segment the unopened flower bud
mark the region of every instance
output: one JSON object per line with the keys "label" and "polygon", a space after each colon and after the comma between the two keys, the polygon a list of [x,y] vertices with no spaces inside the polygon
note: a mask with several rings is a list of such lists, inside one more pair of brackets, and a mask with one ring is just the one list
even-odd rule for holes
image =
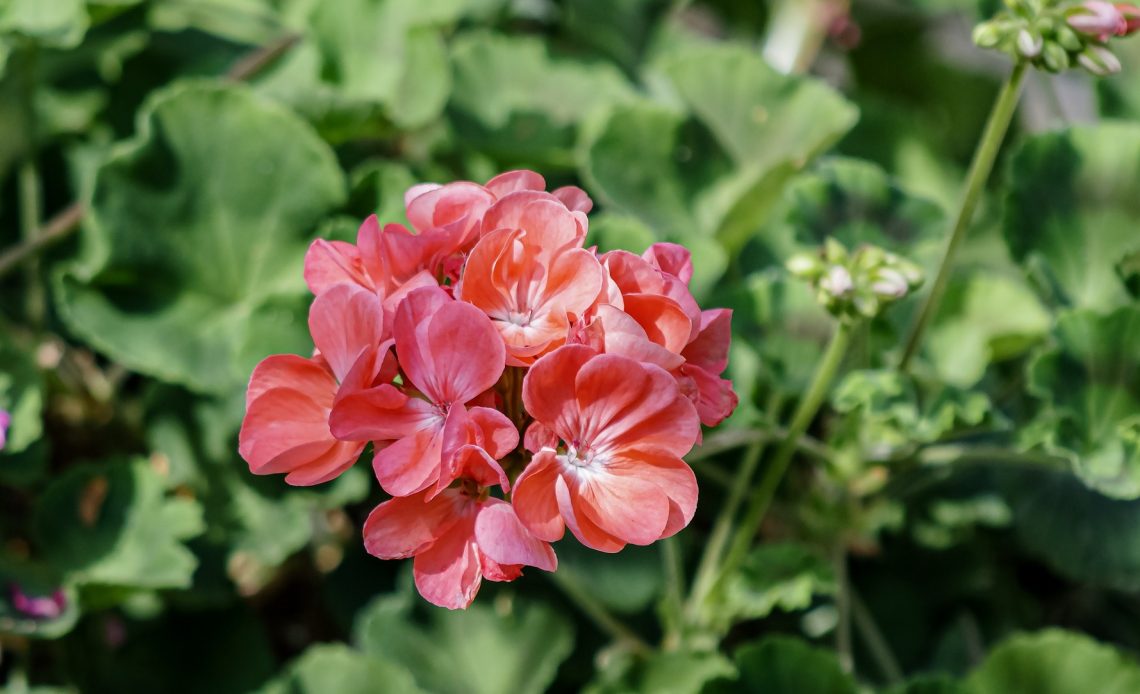
{"label": "unopened flower bud", "polygon": [[838,265],[832,265],[827,271],[821,280],[819,285],[822,290],[833,297],[841,297],[845,296],[853,290],[854,286],[853,280],[850,273],[845,267]]}
{"label": "unopened flower bud", "polygon": [[1025,58],[1035,58],[1041,53],[1043,46],[1043,41],[1042,37],[1026,29],[1022,29],[1018,32],[1017,43],[1018,52]]}
{"label": "unopened flower bud", "polygon": [[1000,44],[1004,36],[1003,28],[996,22],[991,21],[981,23],[975,27],[972,38],[974,43],[981,48],[994,48]]}
{"label": "unopened flower bud", "polygon": [[1096,37],[1103,40],[1112,35],[1119,35],[1125,32],[1127,25],[1124,15],[1111,3],[1100,0],[1086,0],[1067,17],[1068,24],[1077,31]]}
{"label": "unopened flower bud", "polygon": [[0,451],[5,447],[8,429],[11,419],[10,413],[4,410],[0,410]]}
{"label": "unopened flower bud", "polygon": [[1083,49],[1084,42],[1075,30],[1066,25],[1058,27],[1055,32],[1055,38],[1057,43],[1066,50],[1072,52],[1077,52]]}
{"label": "unopened flower bud", "polygon": [[1094,45],[1086,48],[1077,58],[1080,65],[1089,72],[1098,76],[1105,76],[1117,73],[1123,68],[1120,61],[1111,51],[1104,47]]}
{"label": "unopened flower bud", "polygon": [[905,276],[897,270],[887,267],[879,270],[876,274],[871,285],[871,290],[878,296],[887,299],[896,299],[904,297],[910,288],[910,284]]}
{"label": "unopened flower bud", "polygon": [[1052,72],[1059,73],[1069,68],[1070,62],[1068,51],[1059,44],[1052,42],[1048,42],[1043,46],[1042,58],[1046,68]]}
{"label": "unopened flower bud", "polygon": [[813,279],[822,273],[823,269],[823,265],[817,254],[813,253],[798,253],[787,260],[786,267],[793,276],[806,279]]}

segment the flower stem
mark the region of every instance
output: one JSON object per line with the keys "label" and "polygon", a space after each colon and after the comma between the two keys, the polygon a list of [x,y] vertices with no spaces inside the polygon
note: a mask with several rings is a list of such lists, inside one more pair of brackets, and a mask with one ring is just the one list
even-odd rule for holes
{"label": "flower stem", "polygon": [[888,643],[875,622],[868,608],[862,601],[857,593],[850,586],[848,591],[852,616],[855,626],[866,645],[871,656],[876,662],[888,685],[896,685],[902,682],[904,678],[902,670]]}
{"label": "flower stem", "polygon": [[900,370],[905,371],[921,345],[923,335],[938,307],[946,288],[957,250],[964,238],[1016,109],[1027,66],[1026,62],[1018,62],[1000,91],[974,155],[967,177],[962,201],[936,277],[909,335],[899,366]]}
{"label": "flower stem", "polygon": [[675,650],[680,644],[683,630],[684,586],[684,572],[683,561],[676,537],[668,537],[661,542],[661,554],[664,579],[664,595],[665,633],[662,643],[664,650]]}
{"label": "flower stem", "polygon": [[695,575],[692,591],[685,606],[684,613],[685,621],[690,624],[696,621],[703,603],[715,584],[721,560],[729,540],[733,521],[748,489],[767,441],[762,439],[750,445],[737,472],[734,481],[729,487],[729,494],[717,517],[707,542]]}
{"label": "flower stem", "polygon": [[548,575],[568,599],[573,603],[603,631],[607,633],[617,641],[625,644],[634,652],[640,655],[647,655],[653,650],[648,644],[614,616],[567,571],[563,570]]}
{"label": "flower stem", "polygon": [[798,405],[788,429],[787,437],[782,442],[759,484],[753,492],[743,519],[736,529],[731,546],[719,573],[721,577],[736,568],[745,556],[759,528],[798,446],[799,440],[814,419],[828,393],[848,350],[855,325],[844,321],[840,321],[821,360],[817,366],[807,393]]}
{"label": "flower stem", "polygon": [[846,673],[854,673],[854,664],[851,631],[851,592],[848,575],[846,550],[840,540],[833,552],[832,561],[836,578],[837,587],[835,603],[838,614],[838,622],[836,628],[836,648],[840,666]]}

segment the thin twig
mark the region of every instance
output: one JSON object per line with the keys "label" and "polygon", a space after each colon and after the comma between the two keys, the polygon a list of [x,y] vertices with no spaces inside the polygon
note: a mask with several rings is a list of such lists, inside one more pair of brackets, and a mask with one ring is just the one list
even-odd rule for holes
{"label": "thin twig", "polygon": [[236,62],[226,73],[225,78],[229,80],[239,82],[248,80],[260,73],[279,59],[301,40],[302,34],[288,34],[247,54]]}
{"label": "thin twig", "polygon": [[85,213],[85,208],[81,203],[75,202],[56,215],[33,236],[18,245],[7,250],[0,257],[0,278],[16,267],[19,263],[67,236],[77,228]]}

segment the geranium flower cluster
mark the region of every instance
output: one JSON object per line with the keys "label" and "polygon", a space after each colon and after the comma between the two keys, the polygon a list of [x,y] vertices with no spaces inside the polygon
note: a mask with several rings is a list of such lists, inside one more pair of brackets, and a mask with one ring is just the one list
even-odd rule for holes
{"label": "geranium flower cluster", "polygon": [[309,317],[314,356],[274,355],[261,362],[251,375],[239,451],[256,474],[285,473],[290,484],[311,485],[331,480],[353,465],[371,442],[375,477],[391,497],[369,515],[363,531],[366,550],[383,559],[413,558],[416,588],[431,603],[454,609],[470,605],[483,580],[511,581],[527,566],[554,572],[558,563],[551,545],[569,529],[583,545],[605,552],[652,543],[685,528],[695,512],[698,490],[693,472],[681,458],[700,440],[702,423],[711,427],[730,415],[738,399],[724,378],[730,335],[730,310],[701,310],[687,287],[693,270],[688,251],[674,244],[656,244],[641,255],[618,250],[600,255],[584,247],[591,201],[581,189],[567,186],[547,193],[544,179],[532,171],[500,174],[484,185],[467,182],[411,187],[404,199],[412,229],[367,218],[354,244],[317,239],[305,258],[305,280],[315,296]]}

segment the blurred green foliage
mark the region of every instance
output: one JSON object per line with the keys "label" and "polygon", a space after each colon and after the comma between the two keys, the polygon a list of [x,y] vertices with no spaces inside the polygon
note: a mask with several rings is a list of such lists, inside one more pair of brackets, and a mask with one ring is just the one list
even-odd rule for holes
{"label": "blurred green foliage", "polygon": [[[800,42],[816,46],[809,74],[785,75],[767,62],[787,2],[588,0],[0,0],[0,409],[12,415],[0,461],[0,692],[545,692],[1132,692],[1140,689],[1140,353],[1140,42],[1121,42],[1122,74],[1096,84],[1079,75],[1031,77],[1016,124],[913,374],[892,370],[920,295],[860,328],[823,413],[817,418],[751,554],[723,583],[713,634],[645,655],[609,638],[536,570],[515,583],[489,585],[467,613],[433,611],[411,596],[405,567],[366,556],[358,529],[381,495],[364,463],[333,483],[306,490],[250,476],[235,450],[245,382],[254,363],[271,352],[307,353],[302,254],[313,237],[351,240],[364,215],[403,221],[403,191],[417,181],[482,180],[511,167],[536,168],[554,185],[581,184],[595,200],[590,243],[639,252],[658,239],[683,243],[694,251],[694,292],[703,304],[735,310],[731,371],[742,407],[693,454],[703,494],[697,519],[676,541],[684,569],[695,566],[746,442],[778,439],[831,330],[831,320],[782,262],[832,236],[850,248],[876,243],[934,272],[972,148],[1008,64],[971,48],[970,25],[1000,4],[989,0],[853,0],[849,18],[858,35],[810,21]],[[565,541],[558,546],[563,573],[650,642],[659,637],[668,553],[658,546],[602,556]],[[57,607],[35,617],[21,600],[57,596]]]}

